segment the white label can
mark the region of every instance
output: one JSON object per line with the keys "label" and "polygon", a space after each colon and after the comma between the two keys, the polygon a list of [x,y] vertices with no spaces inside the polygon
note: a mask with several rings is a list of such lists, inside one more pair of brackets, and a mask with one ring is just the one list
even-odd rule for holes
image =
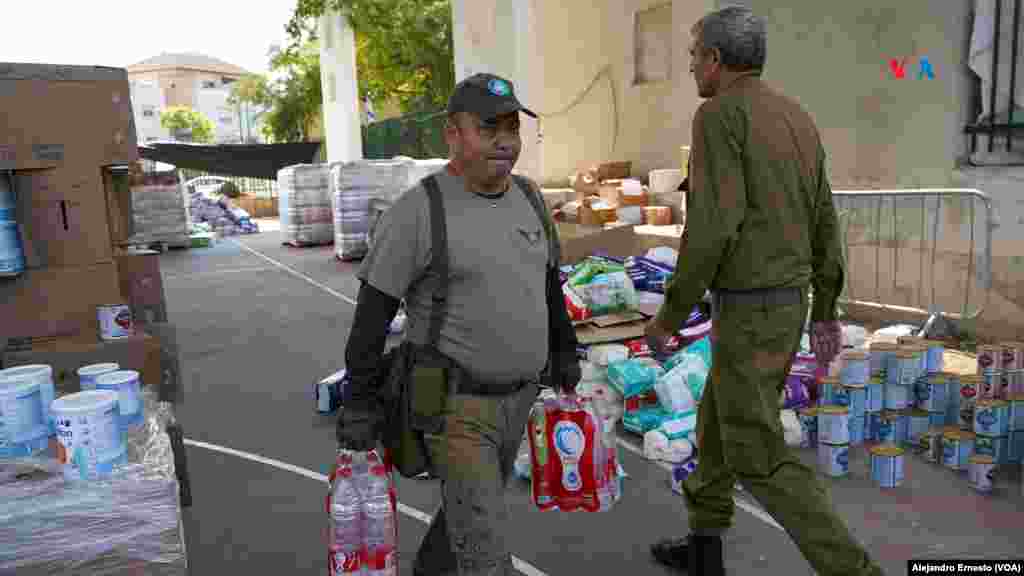
{"label": "white label can", "polygon": [[102,305],[97,307],[97,311],[99,326],[99,336],[101,340],[112,340],[124,338],[134,335],[134,324],[130,308],[126,305],[122,304],[116,304],[112,305]]}
{"label": "white label can", "polygon": [[981,455],[974,455],[969,458],[968,480],[969,485],[978,492],[987,493],[991,492],[996,468],[995,462],[991,456]]}
{"label": "white label can", "polygon": [[849,418],[849,412],[847,408],[839,406],[824,406],[818,412],[818,440],[820,443],[839,444],[848,444],[850,441]]}

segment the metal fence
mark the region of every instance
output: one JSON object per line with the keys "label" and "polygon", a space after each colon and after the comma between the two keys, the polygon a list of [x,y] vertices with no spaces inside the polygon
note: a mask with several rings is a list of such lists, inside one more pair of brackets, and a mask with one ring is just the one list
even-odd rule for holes
{"label": "metal fence", "polygon": [[847,265],[845,285],[839,303],[861,305],[883,310],[896,309],[929,316],[927,328],[940,316],[956,321],[971,320],[979,317],[988,302],[992,284],[992,233],[995,226],[991,199],[977,189],[907,189],[896,190],[834,191],[834,199],[839,218]]}
{"label": "metal fence", "polygon": [[363,154],[365,159],[388,159],[398,156],[406,156],[414,158],[440,158],[448,156],[443,132],[446,115],[444,111],[421,115],[412,115],[375,122],[363,127]]}
{"label": "metal fence", "polygon": [[223,178],[230,181],[236,185],[242,193],[260,198],[276,198],[278,194],[277,180],[259,178],[241,177],[210,173],[198,170],[179,168],[182,183],[195,178],[209,176]]}

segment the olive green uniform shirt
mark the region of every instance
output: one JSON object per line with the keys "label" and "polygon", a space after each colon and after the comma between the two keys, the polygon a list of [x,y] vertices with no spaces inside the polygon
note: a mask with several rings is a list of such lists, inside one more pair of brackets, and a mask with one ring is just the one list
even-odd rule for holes
{"label": "olive green uniform shirt", "polygon": [[836,302],[844,283],[844,266],[836,214],[826,170],[826,156],[814,120],[798,103],[767,86],[755,71],[742,75],[717,96],[702,103],[693,120],[686,227],[675,274],[666,291],[666,299],[658,315],[659,323],[669,328],[680,327],[706,290],[745,290],[813,286],[813,321],[836,320]]}

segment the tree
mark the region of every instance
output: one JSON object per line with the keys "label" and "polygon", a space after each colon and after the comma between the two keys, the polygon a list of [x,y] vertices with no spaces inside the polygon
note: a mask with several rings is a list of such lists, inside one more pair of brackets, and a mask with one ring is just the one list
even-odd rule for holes
{"label": "tree", "polygon": [[299,46],[305,39],[315,38],[318,18],[331,10],[346,14],[356,35],[357,57],[357,74],[360,96],[379,106],[394,98],[405,113],[437,109],[444,106],[454,86],[454,60],[452,38],[452,15],[449,0],[297,0],[297,5],[287,29],[293,46]]}
{"label": "tree", "polygon": [[161,126],[171,132],[174,137],[184,136],[194,142],[205,143],[211,143],[214,138],[214,125],[205,115],[188,107],[176,106],[168,108],[161,113]]}
{"label": "tree", "polygon": [[270,66],[276,77],[273,81],[262,75],[251,75],[244,77],[233,85],[229,99],[232,104],[246,103],[269,109],[265,114],[262,129],[267,141],[284,142],[308,141],[311,126],[318,120],[322,105],[322,94],[318,44],[315,39],[306,41],[302,46],[284,50],[274,46],[269,52]]}
{"label": "tree", "polygon": [[272,102],[272,92],[268,78],[264,75],[254,74],[250,74],[232,83],[230,92],[229,101],[233,106],[242,103],[246,103],[261,106],[269,106]]}

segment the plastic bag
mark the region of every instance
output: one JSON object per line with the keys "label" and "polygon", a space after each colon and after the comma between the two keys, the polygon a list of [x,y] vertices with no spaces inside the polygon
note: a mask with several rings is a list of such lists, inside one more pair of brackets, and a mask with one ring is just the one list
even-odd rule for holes
{"label": "plastic bag", "polygon": [[633,257],[627,259],[625,265],[635,288],[640,291],[664,294],[667,285],[671,278],[674,271],[673,267],[658,261],[643,257]]}
{"label": "plastic bag", "polygon": [[639,299],[632,283],[625,270],[596,275],[591,281],[573,288],[580,296],[594,316],[608,315],[629,310],[636,310],[639,305]]}
{"label": "plastic bag", "polygon": [[528,427],[531,458],[531,492],[534,503],[540,510],[585,511],[592,512],[609,510],[621,495],[617,450],[613,441],[609,446],[610,429],[589,400],[575,396],[558,396],[547,394],[538,399],[531,411]]}
{"label": "plastic bag", "polygon": [[709,370],[707,365],[700,355],[684,352],[678,355],[676,365],[656,382],[655,389],[660,404],[667,410],[673,412],[680,412],[694,410],[702,395]]}
{"label": "plastic bag", "polygon": [[657,428],[664,422],[672,418],[673,414],[659,405],[649,405],[638,409],[626,411],[623,417],[623,427],[630,432],[641,435]]}
{"label": "plastic bag", "polygon": [[637,359],[630,359],[614,363],[608,366],[608,379],[613,388],[617,391],[627,400],[632,397],[644,395],[653,388],[658,378],[665,373],[663,369]]}
{"label": "plastic bag", "polygon": [[682,463],[691,457],[694,451],[693,444],[686,438],[671,440],[661,432],[660,428],[647,432],[644,436],[644,443],[643,447],[645,459],[656,461],[662,461],[672,463]]}

